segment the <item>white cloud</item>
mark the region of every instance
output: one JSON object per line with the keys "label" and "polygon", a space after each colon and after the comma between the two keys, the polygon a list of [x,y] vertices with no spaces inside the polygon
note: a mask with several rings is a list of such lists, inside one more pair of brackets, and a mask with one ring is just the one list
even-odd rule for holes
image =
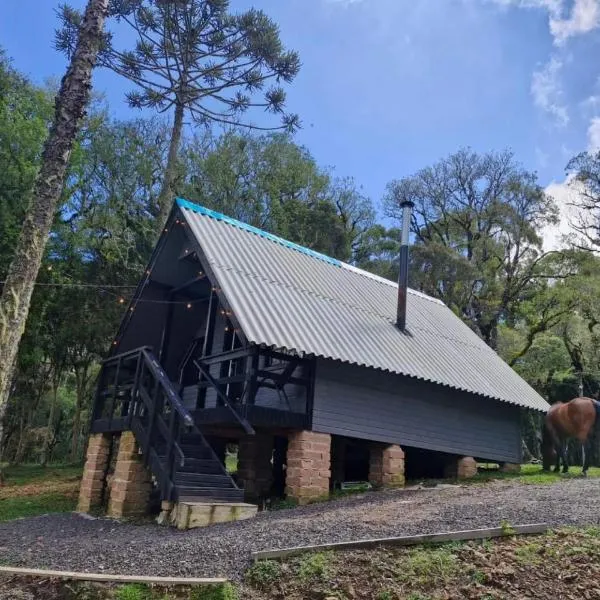
{"label": "white cloud", "polygon": [[549,31],[553,37],[555,44],[560,45],[565,43],[569,38],[588,33],[594,30],[600,26],[600,0],[574,0],[571,5],[571,0],[488,0],[495,4],[506,7],[512,6],[521,8],[542,9],[548,13]]}
{"label": "white cloud", "polygon": [[574,237],[578,237],[577,233],[573,227],[573,223],[578,222],[582,213],[577,207],[573,205],[577,200],[579,192],[572,183],[572,178],[571,176],[561,183],[551,183],[545,190],[547,194],[553,197],[560,211],[560,220],[559,224],[546,227],[542,234],[544,251],[557,250],[568,246],[568,241],[572,242]]}
{"label": "white cloud", "polygon": [[594,153],[600,151],[600,117],[597,116],[592,119],[588,128],[587,134],[588,138],[588,152]]}
{"label": "white cloud", "polygon": [[563,93],[560,78],[560,73],[563,65],[562,61],[555,56],[540,70],[534,72],[531,85],[531,92],[535,105],[552,116],[558,125],[564,126],[568,124],[569,120],[568,110],[563,101]]}
{"label": "white cloud", "polygon": [[566,18],[558,18],[550,17],[550,29],[556,44],[561,44],[571,37],[588,33],[596,29],[600,24],[600,0],[575,0],[570,15]]}

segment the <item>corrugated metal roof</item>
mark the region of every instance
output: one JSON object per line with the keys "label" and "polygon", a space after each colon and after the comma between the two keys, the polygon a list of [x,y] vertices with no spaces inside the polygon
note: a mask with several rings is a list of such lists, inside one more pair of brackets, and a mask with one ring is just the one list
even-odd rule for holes
{"label": "corrugated metal roof", "polygon": [[546,410],[549,404],[536,392],[443,303],[413,290],[409,290],[407,302],[407,332],[403,333],[396,328],[397,284],[297,245],[220,214],[183,200],[177,200],[183,216],[201,247],[248,341],[290,352],[317,356],[413,377],[533,409]]}

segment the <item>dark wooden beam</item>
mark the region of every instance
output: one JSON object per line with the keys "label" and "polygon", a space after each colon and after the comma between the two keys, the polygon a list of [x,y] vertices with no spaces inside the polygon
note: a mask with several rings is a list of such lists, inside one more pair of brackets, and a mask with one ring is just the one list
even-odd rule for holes
{"label": "dark wooden beam", "polygon": [[164,365],[166,360],[170,338],[173,314],[174,310],[174,304],[168,304],[166,308],[165,321],[164,319],[158,358],[159,362]]}
{"label": "dark wooden beam", "polygon": [[[219,307],[218,298],[214,292],[211,292],[209,303],[202,354],[203,359],[212,353],[214,339],[216,319],[217,312]],[[200,386],[199,389],[197,401],[197,405],[203,407],[206,399],[206,389]],[[201,372],[199,381],[203,382],[203,376]]]}
{"label": "dark wooden beam", "polygon": [[203,357],[203,362],[207,365],[211,365],[221,363],[226,361],[233,360],[245,357],[250,356],[252,350],[248,347],[244,347],[236,350],[223,352],[218,354],[213,354],[209,356]]}
{"label": "dark wooden beam", "polygon": [[307,429],[312,431],[313,421],[314,403],[315,387],[317,368],[317,363],[316,358],[308,362],[308,378],[309,382],[307,386],[306,412],[307,424]]}

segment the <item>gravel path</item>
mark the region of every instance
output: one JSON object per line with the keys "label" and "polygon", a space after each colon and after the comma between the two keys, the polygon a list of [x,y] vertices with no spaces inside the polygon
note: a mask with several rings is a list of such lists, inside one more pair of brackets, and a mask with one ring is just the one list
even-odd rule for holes
{"label": "gravel path", "polygon": [[0,524],[0,562],[13,565],[71,570],[162,575],[227,576],[238,580],[249,564],[249,552],[262,549],[374,537],[381,537],[495,526],[505,519],[512,525],[543,522],[553,525],[594,525],[600,522],[598,507],[600,480],[571,479],[551,485],[536,486],[504,481],[486,485],[424,490],[373,493],[291,510],[263,513],[251,520],[184,532],[152,525],[123,524],[107,519],[89,519],[76,514],[49,515]]}

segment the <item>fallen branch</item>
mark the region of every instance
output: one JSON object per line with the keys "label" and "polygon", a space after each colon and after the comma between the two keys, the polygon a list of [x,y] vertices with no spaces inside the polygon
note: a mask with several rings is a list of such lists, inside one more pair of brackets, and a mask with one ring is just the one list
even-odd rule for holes
{"label": "fallen branch", "polygon": [[0,574],[6,574],[22,576],[35,577],[56,578],[70,580],[91,581],[111,583],[143,583],[162,586],[207,585],[222,584],[227,582],[227,578],[205,578],[183,577],[165,577],[133,575],[124,575],[104,573],[92,573],[46,570],[0,566]]}
{"label": "fallen branch", "polygon": [[431,534],[374,539],[370,539],[306,546],[292,547],[280,549],[274,549],[252,552],[253,561],[265,559],[278,559],[314,551],[339,550],[368,548],[383,545],[408,546],[424,544],[436,544],[455,541],[461,541],[496,538],[512,535],[520,535],[543,534],[548,530],[547,524],[531,524],[508,527],[490,528]]}

